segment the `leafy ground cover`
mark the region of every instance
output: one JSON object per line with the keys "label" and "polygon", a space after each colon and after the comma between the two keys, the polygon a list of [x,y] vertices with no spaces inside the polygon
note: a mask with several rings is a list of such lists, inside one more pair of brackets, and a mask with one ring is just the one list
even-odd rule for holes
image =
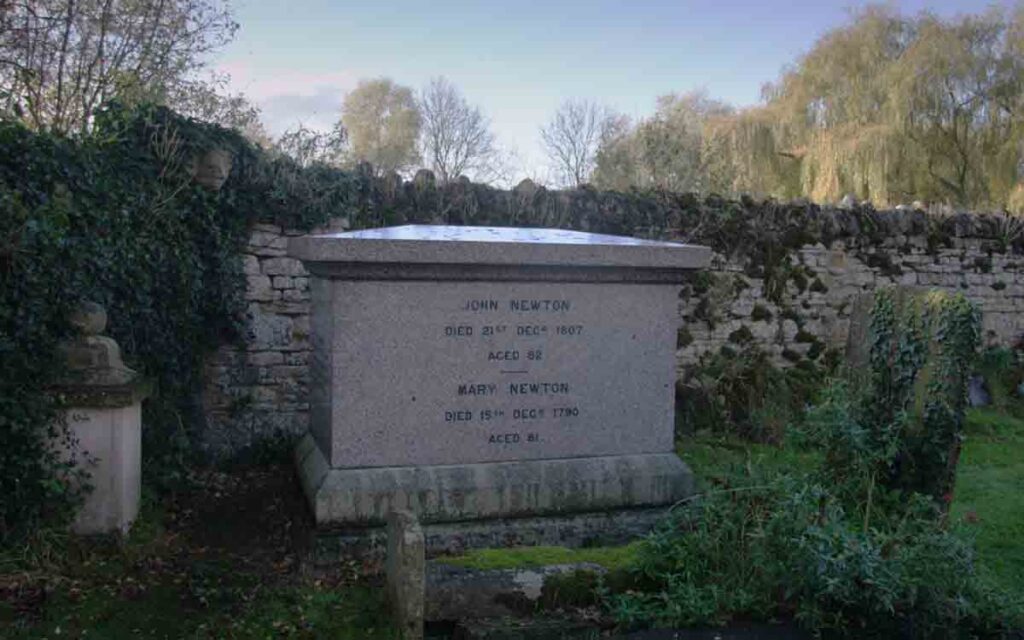
{"label": "leafy ground cover", "polygon": [[381,587],[362,577],[376,568],[350,563],[329,580],[304,576],[295,553],[301,542],[297,537],[308,523],[303,500],[288,466],[229,473],[203,472],[192,477],[191,488],[156,505],[150,501],[129,537],[119,544],[111,540],[86,542],[55,535],[33,541],[30,547],[3,551],[0,564],[0,637],[16,639],[43,638],[321,638],[380,639],[394,637],[385,613]]}

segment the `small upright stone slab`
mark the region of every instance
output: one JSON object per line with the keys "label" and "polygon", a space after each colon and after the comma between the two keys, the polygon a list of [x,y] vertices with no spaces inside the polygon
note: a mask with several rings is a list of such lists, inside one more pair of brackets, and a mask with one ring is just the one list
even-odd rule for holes
{"label": "small upright stone slab", "polygon": [[400,227],[292,238],[288,251],[310,271],[312,300],[311,431],[296,451],[303,481],[319,525],[382,526],[389,510],[409,509],[425,524],[504,518],[572,515],[671,504],[692,492],[691,474],[674,453],[673,413],[679,285],[688,271],[706,266],[711,252],[704,247],[560,230],[437,226]]}
{"label": "small upright stone slab", "polygon": [[426,568],[424,536],[421,527],[413,514],[408,511],[394,511],[388,515],[386,570],[388,600],[401,640],[421,640],[424,634],[425,589],[426,581],[425,574]]}

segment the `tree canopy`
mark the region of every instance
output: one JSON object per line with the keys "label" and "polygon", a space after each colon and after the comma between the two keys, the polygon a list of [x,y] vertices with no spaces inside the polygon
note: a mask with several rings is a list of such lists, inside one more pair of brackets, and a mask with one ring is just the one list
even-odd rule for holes
{"label": "tree canopy", "polygon": [[197,73],[205,66],[206,56],[231,40],[238,26],[223,0],[165,0],[158,2],[137,2],[126,0],[14,0],[0,4],[0,104],[31,126],[61,133],[83,132],[90,128],[94,111],[112,97],[130,101],[164,100],[178,110],[188,110],[190,98],[197,98],[200,115],[223,114],[242,115],[252,107],[237,100],[213,107],[209,100],[217,94],[201,86]]}
{"label": "tree canopy", "polygon": [[417,146],[422,120],[416,100],[411,89],[397,84],[387,77],[361,81],[355,89],[345,96],[342,107],[341,121],[348,135],[350,159],[359,162],[369,162],[377,172],[404,171],[414,167],[421,160]]}
{"label": "tree canopy", "polygon": [[775,82],[764,87],[764,104],[729,117],[711,119],[705,128],[706,154],[717,157],[718,185],[728,192],[748,192],[785,197],[805,196],[817,201],[836,202],[847,193],[883,206],[918,200],[973,207],[1004,206],[1022,178],[1021,151],[1024,118],[1024,9],[1009,13],[996,9],[946,20],[927,12],[908,18],[884,7],[870,7],[855,14],[849,24],[830,31]]}

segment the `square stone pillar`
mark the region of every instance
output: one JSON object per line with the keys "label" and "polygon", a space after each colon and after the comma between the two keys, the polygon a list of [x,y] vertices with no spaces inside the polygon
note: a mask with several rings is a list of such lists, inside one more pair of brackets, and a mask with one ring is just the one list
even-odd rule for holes
{"label": "square stone pillar", "polygon": [[106,324],[106,312],[98,305],[87,303],[72,318],[72,323],[82,332],[80,337],[61,346],[67,367],[59,382],[51,387],[51,392],[62,398],[71,443],[60,442],[54,444],[75,461],[77,468],[87,474],[86,483],[90,488],[72,524],[73,532],[85,535],[127,532],[138,514],[141,484],[141,402],[149,393],[149,383],[123,364],[117,343],[101,334]]}

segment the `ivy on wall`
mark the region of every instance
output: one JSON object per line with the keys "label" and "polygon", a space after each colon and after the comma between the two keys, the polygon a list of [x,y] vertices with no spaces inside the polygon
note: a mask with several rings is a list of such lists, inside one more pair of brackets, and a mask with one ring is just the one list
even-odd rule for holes
{"label": "ivy on wall", "polygon": [[255,214],[239,209],[231,189],[215,194],[192,183],[192,159],[209,147],[241,143],[234,134],[185,120],[159,108],[127,112],[113,105],[97,115],[95,135],[75,140],[30,131],[15,122],[0,122],[0,433],[0,540],[20,535],[51,515],[65,513],[70,491],[62,464],[48,449],[48,439],[60,433],[58,400],[44,391],[63,367],[56,355],[57,342],[70,336],[69,313],[84,299],[104,304],[110,316],[108,333],[119,342],[129,364],[155,379],[159,394],[145,405],[147,470],[175,468],[161,463],[186,454],[189,431],[197,425],[194,392],[199,382],[203,353],[238,332],[244,284],[238,257]]}

